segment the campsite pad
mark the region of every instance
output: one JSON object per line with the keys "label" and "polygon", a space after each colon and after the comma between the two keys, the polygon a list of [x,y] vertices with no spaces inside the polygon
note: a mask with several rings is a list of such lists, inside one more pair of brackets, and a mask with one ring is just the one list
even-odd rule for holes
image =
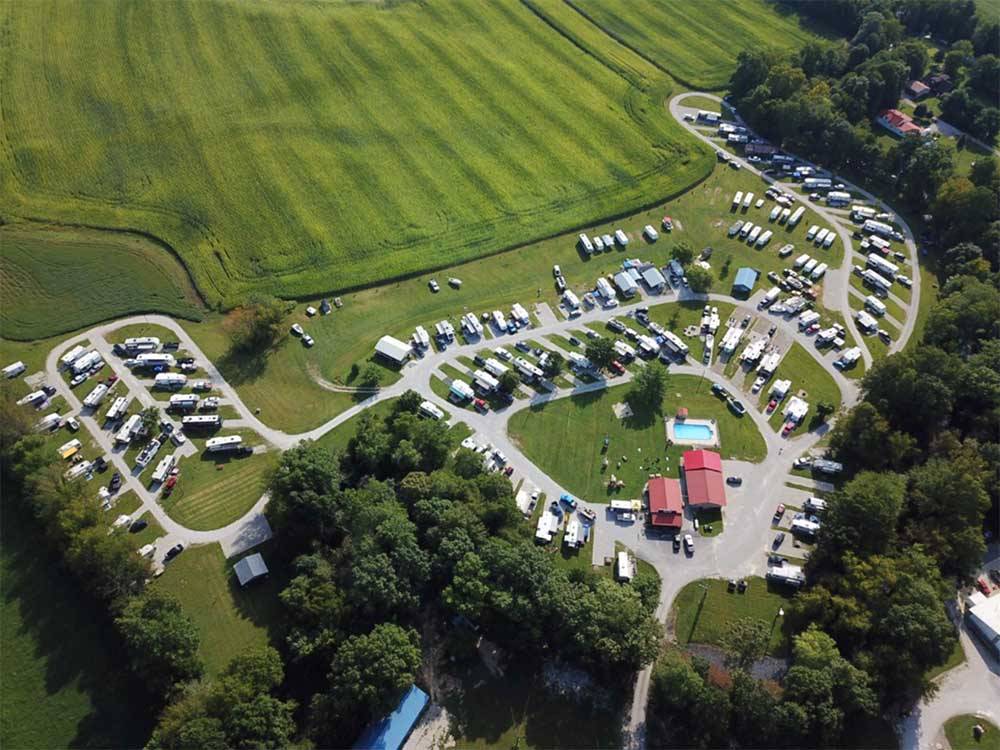
{"label": "campsite pad", "polygon": [[634,415],[631,407],[626,403],[620,402],[613,405],[612,408],[617,418],[622,419],[627,419]]}

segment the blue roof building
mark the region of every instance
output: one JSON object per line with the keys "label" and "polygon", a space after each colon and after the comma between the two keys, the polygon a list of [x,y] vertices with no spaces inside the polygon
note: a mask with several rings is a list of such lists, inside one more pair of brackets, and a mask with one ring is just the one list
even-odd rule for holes
{"label": "blue roof building", "polygon": [[747,267],[742,267],[737,272],[733,286],[733,290],[734,294],[749,296],[752,292],[759,275],[754,269]]}
{"label": "blue roof building", "polygon": [[428,695],[414,684],[404,695],[395,710],[379,721],[369,726],[353,746],[359,750],[400,750],[429,701]]}

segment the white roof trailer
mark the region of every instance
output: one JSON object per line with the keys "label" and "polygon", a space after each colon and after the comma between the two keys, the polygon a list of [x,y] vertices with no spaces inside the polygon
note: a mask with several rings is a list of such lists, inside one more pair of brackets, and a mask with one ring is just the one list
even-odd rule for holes
{"label": "white roof trailer", "polygon": [[161,343],[160,339],[156,337],[149,336],[145,337],[135,337],[125,338],[124,345],[127,349],[148,348],[156,349],[160,347]]}
{"label": "white roof trailer", "polygon": [[507,367],[494,358],[485,359],[484,368],[485,370],[493,375],[493,376],[498,378],[508,371]]}
{"label": "white roof trailer", "polygon": [[75,346],[60,358],[60,362],[62,366],[67,367],[71,365],[85,353],[86,349],[80,345]]}
{"label": "white roof trailer", "polygon": [[876,253],[869,253],[867,257],[867,265],[877,271],[877,272],[891,280],[894,279],[900,268]]}
{"label": "white roof trailer", "polygon": [[820,263],[811,273],[811,280],[817,281],[823,277],[828,269],[828,264],[824,263]]}
{"label": "white roof trailer", "polygon": [[109,390],[109,386],[103,383],[101,383],[94,388],[83,401],[83,405],[86,407],[93,408],[99,405],[103,400]]}
{"label": "white roof trailer", "polygon": [[72,371],[76,374],[82,373],[90,369],[102,360],[100,353],[95,350],[91,350],[76,359],[72,364]]}
{"label": "white roof trailer", "polygon": [[835,241],[837,237],[836,233],[831,230],[823,242],[823,248],[828,249],[832,246]]}
{"label": "white roof trailer", "polygon": [[822,244],[830,230],[826,228],[821,228],[814,238],[814,244],[819,247]]}
{"label": "white roof trailer", "polygon": [[242,437],[238,435],[217,437],[208,439],[205,444],[205,449],[210,452],[223,452],[238,449],[242,444]]}
{"label": "white roof trailer", "polygon": [[743,195],[743,191],[737,191],[733,198],[732,204],[734,208],[738,207],[742,203]]}
{"label": "white roof trailer", "polygon": [[865,299],[865,307],[878,316],[885,316],[887,308],[885,304],[876,297],[872,295],[868,295]]}
{"label": "white roof trailer", "polygon": [[171,367],[175,365],[175,360],[174,356],[168,353],[156,352],[148,352],[137,355],[136,359],[141,367],[167,366]]}
{"label": "white roof trailer", "polygon": [[169,454],[160,460],[160,461],[155,468],[151,476],[151,481],[161,483],[167,479],[167,477],[175,463],[175,454]]}
{"label": "white roof trailer", "polygon": [[132,414],[125,422],[115,435],[115,442],[121,444],[129,444],[137,433],[141,425],[141,418],[139,414]]}
{"label": "white roof trailer", "polygon": [[183,387],[187,381],[186,375],[179,373],[158,373],[154,379],[154,387],[159,388],[166,389]]}
{"label": "white roof trailer", "polygon": [[761,234],[762,227],[756,225],[751,231],[747,239],[747,244],[753,245]]}
{"label": "white roof trailer", "polygon": [[121,418],[127,410],[131,401],[131,396],[122,396],[115,399],[108,411],[105,418],[110,421],[115,421]]}
{"label": "white roof trailer", "polygon": [[756,241],[756,247],[762,247],[766,246],[773,236],[773,232],[770,230],[765,230]]}
{"label": "white roof trailer", "polygon": [[754,196],[754,192],[747,192],[744,196],[742,203],[742,208],[747,209],[753,204]]}
{"label": "white roof trailer", "polygon": [[664,344],[667,348],[674,352],[686,357],[689,351],[688,347],[681,339],[671,332],[668,331],[663,334]]}
{"label": "white roof trailer", "polygon": [[870,285],[884,290],[888,290],[891,288],[892,282],[871,269],[865,269],[861,274],[862,279]]}
{"label": "white roof trailer", "polygon": [[582,249],[588,254],[593,253],[594,248],[592,243],[590,239],[587,234],[581,233],[579,236],[579,243]]}
{"label": "white roof trailer", "polygon": [[806,241],[812,241],[816,236],[820,229],[817,225],[813,225],[807,230],[806,237]]}
{"label": "white roof trailer", "polygon": [[810,260],[810,256],[807,254],[803,254],[797,257],[793,263],[793,268],[800,268],[806,264]]}
{"label": "white roof trailer", "polygon": [[799,206],[791,215],[788,221],[788,225],[792,227],[796,226],[802,218],[805,212],[805,206]]}
{"label": "white roof trailer", "polygon": [[222,425],[223,419],[219,414],[212,414],[210,415],[194,415],[182,417],[182,426],[186,429],[209,428],[218,427]]}

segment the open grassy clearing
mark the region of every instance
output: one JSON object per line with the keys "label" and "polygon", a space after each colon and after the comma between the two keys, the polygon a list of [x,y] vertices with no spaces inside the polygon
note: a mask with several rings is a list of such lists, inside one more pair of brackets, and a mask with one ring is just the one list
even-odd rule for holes
{"label": "open grassy clearing", "polygon": [[697,89],[717,90],[725,87],[740,51],[764,46],[795,50],[815,36],[802,27],[794,14],[762,0],[716,1],[696,12],[683,0],[567,0],[570,4],[602,27],[613,37],[625,43],[667,70],[684,85]]}
{"label": "open grassy clearing", "polygon": [[28,224],[12,224],[0,227],[0,324],[5,337],[27,340],[57,335],[130,313],[161,312],[187,318],[201,318],[202,307],[185,269],[171,254],[149,240],[138,235]]}
{"label": "open grassy clearing", "polygon": [[102,0],[68,8],[48,2],[10,2],[4,12],[3,166],[0,190],[10,214],[148,231],[177,250],[212,306],[258,290],[300,296],[360,286],[466,260],[576,227],[594,216],[611,215],[688,186],[708,170],[710,154],[661,111],[669,79],[637,56],[629,72],[577,47],[521,3],[331,4],[162,3],[137,16],[126,3]]}
{"label": "open grassy clearing", "polygon": [[278,595],[287,582],[287,573],[273,555],[272,542],[267,542],[251,551],[263,553],[270,571],[269,577],[244,589],[239,586],[232,568],[240,556],[226,560],[218,543],[189,548],[167,565],[164,574],[152,584],[174,595],[198,627],[201,640],[200,654],[209,676],[217,675],[232,658],[250,649],[277,640],[274,631],[278,625],[281,607]]}
{"label": "open grassy clearing", "polygon": [[745,593],[729,592],[726,579],[704,579],[690,583],[679,592],[673,606],[674,632],[680,644],[697,643],[720,645],[729,624],[741,618],[750,618],[762,621],[771,626],[769,649],[771,655],[785,655],[789,649],[788,634],[784,629],[784,622],[779,613],[779,609],[787,607],[791,599],[791,592],[768,583],[765,579],[758,577],[747,578],[749,586]]}
{"label": "open grassy clearing", "polygon": [[0,576],[3,582],[3,595],[0,599],[0,724],[0,746],[41,750],[65,747],[139,747],[146,743],[154,719],[140,689],[127,681],[106,614],[86,596],[37,539],[40,532],[10,498],[5,498],[0,547]]}
{"label": "open grassy clearing", "polygon": [[[508,424],[509,433],[528,457],[560,484],[579,496],[595,502],[638,497],[649,474],[655,472],[677,477],[679,457],[686,447],[676,445],[666,448],[663,418],[649,412],[619,421],[611,407],[626,398],[630,386],[624,385],[594,392],[572,396],[521,410],[512,416]],[[692,417],[716,419],[719,424],[723,457],[759,461],[765,456],[765,445],[752,420],[733,416],[721,401],[711,395],[709,383],[693,376],[673,375],[669,378],[662,410],[663,415],[672,415],[680,405],[688,407]],[[611,492],[605,485],[612,474],[625,482],[624,489]],[[607,470],[602,470],[604,436],[610,437]]]}
{"label": "open grassy clearing", "polygon": [[[944,730],[948,743],[953,750],[1000,750],[1000,728],[984,718],[967,714],[954,717],[945,722]],[[986,731],[982,738],[977,741],[974,737],[972,728],[977,725],[981,725]]]}
{"label": "open grassy clearing", "polygon": [[[261,498],[270,475],[278,460],[278,453],[273,451],[245,456],[204,451],[201,437],[193,440],[200,450],[198,454],[181,460],[178,481],[171,495],[160,500],[165,511],[176,521],[194,530],[210,530],[224,526],[241,517]],[[223,429],[219,434],[242,434],[245,444],[250,445],[261,442],[258,435],[248,431],[232,431]]]}

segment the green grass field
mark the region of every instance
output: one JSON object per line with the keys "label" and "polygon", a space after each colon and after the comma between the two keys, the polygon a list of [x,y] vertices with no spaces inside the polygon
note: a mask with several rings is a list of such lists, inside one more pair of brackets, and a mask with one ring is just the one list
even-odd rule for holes
{"label": "green grass field", "polygon": [[683,0],[567,0],[571,5],[590,18],[615,38],[635,49],[667,70],[679,81],[690,88],[716,90],[724,88],[735,66],[737,54],[744,49],[768,46],[786,49],[797,48],[814,36],[801,27],[795,15],[778,13],[777,7],[762,0],[714,0],[710,11],[704,6],[696,11]]}
{"label": "green grass field", "polygon": [[[638,497],[650,472],[677,477],[680,454],[687,448],[676,445],[666,449],[663,419],[660,415],[642,414],[620,421],[611,408],[625,398],[630,386],[625,385],[565,398],[516,412],[508,423],[509,433],[529,458],[567,489],[585,499],[596,502]],[[693,376],[671,375],[668,381],[662,414],[672,415],[680,405],[688,407],[692,417],[716,419],[720,430],[723,457],[755,461],[763,460],[765,445],[752,420],[733,416],[722,402],[711,395],[709,383]],[[623,489],[612,493],[605,485],[612,474],[626,483]],[[607,469],[602,471],[604,436],[610,437]]]}
{"label": "green grass field", "polygon": [[242,517],[260,498],[264,491],[271,470],[277,464],[278,454],[273,452],[243,457],[208,454],[204,453],[181,460],[179,480],[170,497],[161,499],[161,503],[171,518],[191,529],[208,530],[222,527]]}
{"label": "green grass field", "polygon": [[69,747],[142,747],[154,722],[140,690],[128,682],[105,614],[80,591],[78,584],[62,571],[59,563],[36,541],[41,532],[14,505],[14,500],[5,497],[0,550],[0,572],[4,591],[0,601],[0,732],[0,747],[34,750]]}
{"label": "green grass field", "polygon": [[[973,715],[961,715],[952,718],[945,722],[944,731],[949,744],[952,750],[1000,750],[1000,728],[987,720]],[[983,726],[987,731],[978,742],[974,737],[972,729],[977,724]]]}
{"label": "green grass field", "polygon": [[748,590],[742,594],[728,591],[727,581],[722,579],[704,579],[687,584],[678,595],[673,606],[674,630],[678,642],[684,645],[695,643],[719,645],[729,623],[741,618],[754,618],[772,626],[768,652],[774,655],[781,655],[787,652],[787,635],[784,631],[779,609],[788,606],[791,598],[788,591],[769,585],[765,579],[758,577],[750,577]]}
{"label": "green grass field", "polygon": [[184,268],[171,254],[147,239],[134,235],[24,224],[0,226],[0,326],[5,337],[24,340],[46,337],[86,327],[104,320],[139,312],[161,312],[188,318],[201,318],[201,304]]}
{"label": "green grass field", "polygon": [[239,586],[232,569],[238,558],[226,560],[218,544],[188,548],[167,566],[163,575],[152,584],[174,595],[181,603],[186,614],[195,622],[201,637],[200,655],[210,676],[219,673],[233,657],[251,648],[273,642],[281,607],[278,594],[287,582],[283,569],[276,569],[269,542],[251,551],[262,553],[270,569],[269,577],[245,589]]}
{"label": "green grass field", "polygon": [[538,239],[676,192],[706,174],[712,157],[662,111],[670,80],[635,54],[629,69],[581,49],[519,2],[388,3],[157,3],[138,15],[122,0],[103,0],[66,7],[56,2],[21,0],[4,5],[0,67],[4,74],[0,196],[9,216],[42,216],[56,222],[146,230],[179,252],[209,304],[232,303],[253,290],[300,296],[355,287],[449,265]]}

